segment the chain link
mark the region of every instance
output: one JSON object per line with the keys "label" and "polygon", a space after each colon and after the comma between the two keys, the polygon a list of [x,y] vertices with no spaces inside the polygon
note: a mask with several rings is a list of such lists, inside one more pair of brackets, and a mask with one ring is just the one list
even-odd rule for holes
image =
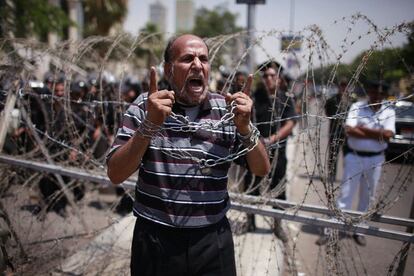
{"label": "chain link", "polygon": [[233,100],[230,105],[231,108],[230,111],[223,115],[217,123],[212,120],[205,120],[201,123],[193,122],[189,121],[188,117],[172,112],[171,117],[176,121],[178,125],[176,126],[164,127],[163,130],[168,130],[184,132],[195,132],[201,129],[215,130],[231,124],[234,117],[234,109],[236,108],[236,104]]}
{"label": "chain link", "polygon": [[[230,105],[230,111],[225,114],[216,122],[211,120],[207,120],[199,123],[197,122],[191,122],[187,116],[172,113],[171,118],[173,118],[178,125],[162,127],[160,132],[156,136],[163,137],[162,131],[169,130],[177,132],[193,133],[199,130],[199,129],[214,130],[227,126],[233,125],[234,111],[236,104],[233,100]],[[244,155],[256,147],[259,141],[260,132],[254,132],[254,142],[246,147],[239,145],[234,153],[232,153],[227,156],[214,159],[199,158],[194,156],[189,153],[175,147],[169,142],[171,147],[176,150],[163,150],[164,153],[174,158],[181,159],[188,159],[197,162],[201,168],[212,167],[228,162],[231,162]],[[236,135],[234,133],[234,140]]]}

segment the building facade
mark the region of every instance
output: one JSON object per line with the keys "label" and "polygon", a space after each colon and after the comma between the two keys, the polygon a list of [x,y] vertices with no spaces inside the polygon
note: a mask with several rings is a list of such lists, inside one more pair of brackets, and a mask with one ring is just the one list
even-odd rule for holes
{"label": "building facade", "polygon": [[156,25],[158,29],[158,31],[163,33],[166,32],[166,20],[167,12],[166,8],[160,1],[156,1],[155,3],[150,4],[150,22]]}
{"label": "building facade", "polygon": [[195,18],[194,4],[192,0],[176,0],[176,32],[179,33],[188,32],[192,30],[194,26]]}

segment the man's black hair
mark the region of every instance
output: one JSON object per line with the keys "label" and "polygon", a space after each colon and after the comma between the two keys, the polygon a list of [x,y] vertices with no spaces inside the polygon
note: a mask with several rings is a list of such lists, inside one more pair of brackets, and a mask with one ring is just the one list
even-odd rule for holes
{"label": "man's black hair", "polygon": [[236,78],[241,75],[245,76],[249,75],[245,72],[243,71],[236,71],[235,76],[234,74],[234,78]]}
{"label": "man's black hair", "polygon": [[261,71],[262,73],[266,71],[267,69],[272,68],[276,70],[274,71],[279,71],[280,69],[280,74],[282,75],[284,69],[282,65],[279,63],[273,60],[268,60],[270,61],[263,62],[262,64],[258,65],[257,70]]}
{"label": "man's black hair", "polygon": [[366,90],[371,89],[377,90],[378,92],[383,93],[387,93],[389,86],[385,81],[381,80],[380,81],[376,80],[367,80],[366,82],[365,80],[364,86]]}
{"label": "man's black hair", "polygon": [[273,68],[276,72],[280,78],[284,79],[287,85],[292,81],[292,79],[289,75],[284,72],[284,68],[281,64],[276,61],[272,60],[269,60],[257,66],[257,70],[258,70],[263,74],[267,70],[270,68]]}

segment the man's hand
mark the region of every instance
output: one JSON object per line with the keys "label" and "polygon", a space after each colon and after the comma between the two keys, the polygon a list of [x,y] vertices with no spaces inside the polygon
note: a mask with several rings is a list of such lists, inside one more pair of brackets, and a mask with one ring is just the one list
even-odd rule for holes
{"label": "man's hand", "polygon": [[149,83],[150,88],[148,94],[147,119],[151,122],[156,125],[161,126],[169,115],[170,115],[172,111],[172,107],[175,101],[175,96],[174,91],[164,90],[158,91],[157,80],[157,76],[155,68],[151,66],[150,77],[150,85]]}
{"label": "man's hand", "polygon": [[272,145],[277,142],[279,141],[277,140],[279,140],[277,135],[275,134],[272,135],[266,138],[262,138],[261,140],[264,145],[264,146],[268,147]]}
{"label": "man's hand", "polygon": [[[252,110],[253,102],[250,97],[250,93],[254,75],[250,74],[247,79],[245,86],[243,90],[232,95],[226,95],[226,101],[230,104],[233,100],[236,104],[236,108],[234,110],[235,116],[233,120],[238,132],[243,136],[248,135],[252,130],[250,127],[251,112]],[[260,140],[259,141],[256,146],[252,149],[246,154],[246,158],[250,171],[255,175],[263,177],[269,173],[271,168],[269,158],[265,148]]]}
{"label": "man's hand", "polygon": [[387,142],[392,138],[394,134],[391,130],[377,129],[373,129],[365,127],[361,125],[354,127],[346,126],[345,129],[348,136],[353,136],[351,137],[370,139],[381,141],[385,141]]}
{"label": "man's hand", "polygon": [[250,125],[251,114],[253,103],[252,99],[250,97],[250,93],[251,87],[253,80],[253,76],[254,75],[250,74],[247,79],[246,85],[243,90],[232,95],[230,94],[226,95],[226,100],[229,104],[234,101],[236,103],[236,107],[234,110],[235,117],[234,118],[234,123],[238,131],[242,135],[246,135],[251,132]]}

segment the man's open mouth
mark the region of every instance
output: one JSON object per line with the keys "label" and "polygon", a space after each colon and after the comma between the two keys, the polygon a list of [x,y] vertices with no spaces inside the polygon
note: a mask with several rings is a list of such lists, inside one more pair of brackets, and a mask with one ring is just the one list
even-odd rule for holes
{"label": "man's open mouth", "polygon": [[204,82],[202,77],[190,77],[187,82],[187,85],[189,89],[195,92],[201,92],[203,90],[204,86]]}

